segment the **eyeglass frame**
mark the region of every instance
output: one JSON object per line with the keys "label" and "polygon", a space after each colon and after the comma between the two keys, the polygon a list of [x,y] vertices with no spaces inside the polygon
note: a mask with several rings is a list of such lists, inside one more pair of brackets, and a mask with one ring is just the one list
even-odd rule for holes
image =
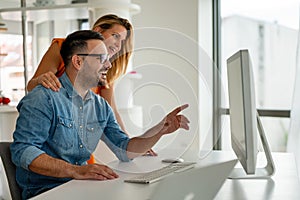
{"label": "eyeglass frame", "polygon": [[[99,57],[100,59],[100,63],[103,64],[108,61],[109,61],[109,55],[107,54],[76,54],[76,55],[80,56],[84,56]],[[103,56],[107,56],[106,57],[104,60]]]}

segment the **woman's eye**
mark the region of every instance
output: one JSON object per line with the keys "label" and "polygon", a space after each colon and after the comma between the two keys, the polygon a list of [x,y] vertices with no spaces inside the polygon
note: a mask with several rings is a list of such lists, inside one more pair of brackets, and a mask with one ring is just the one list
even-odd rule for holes
{"label": "woman's eye", "polygon": [[119,39],[121,37],[117,34],[113,34],[111,35],[115,38],[113,39]]}

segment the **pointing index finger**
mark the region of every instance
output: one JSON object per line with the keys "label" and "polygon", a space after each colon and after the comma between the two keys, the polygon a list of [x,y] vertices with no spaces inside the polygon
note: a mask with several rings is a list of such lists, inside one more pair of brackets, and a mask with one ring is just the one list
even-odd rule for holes
{"label": "pointing index finger", "polygon": [[178,107],[173,110],[170,114],[175,115],[176,115],[181,111],[185,109],[189,106],[188,104],[184,104],[184,105]]}

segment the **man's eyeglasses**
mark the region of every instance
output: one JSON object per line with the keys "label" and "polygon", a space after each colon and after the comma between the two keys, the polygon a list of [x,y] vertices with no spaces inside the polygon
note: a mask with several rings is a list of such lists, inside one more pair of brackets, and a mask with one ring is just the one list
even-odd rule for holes
{"label": "man's eyeglasses", "polygon": [[76,54],[79,56],[87,56],[98,57],[100,59],[100,63],[103,64],[107,61],[109,61],[109,57],[108,54]]}

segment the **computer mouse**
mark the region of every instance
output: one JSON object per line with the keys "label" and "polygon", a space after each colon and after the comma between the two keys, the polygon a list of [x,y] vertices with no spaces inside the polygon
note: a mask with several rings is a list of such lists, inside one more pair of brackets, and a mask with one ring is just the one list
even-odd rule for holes
{"label": "computer mouse", "polygon": [[181,163],[185,161],[181,158],[165,158],[167,159],[163,159],[162,162],[165,163]]}

